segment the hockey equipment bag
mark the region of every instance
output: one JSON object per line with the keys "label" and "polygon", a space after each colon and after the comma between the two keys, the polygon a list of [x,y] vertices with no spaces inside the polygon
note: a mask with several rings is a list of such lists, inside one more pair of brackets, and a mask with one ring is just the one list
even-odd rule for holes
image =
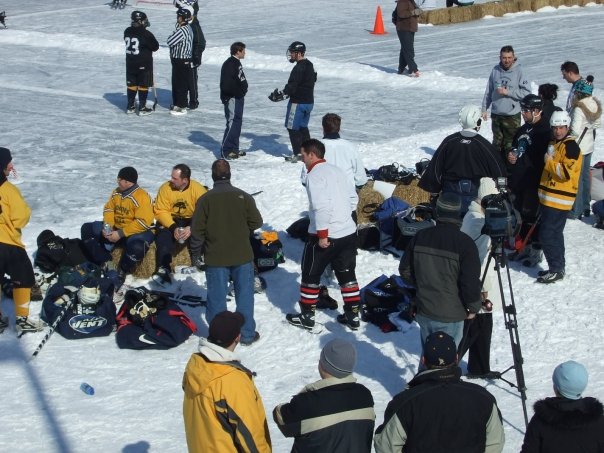
{"label": "hockey equipment bag", "polygon": [[399,312],[401,318],[409,322],[413,322],[413,316],[411,304],[411,299],[414,292],[414,288],[404,282],[400,276],[394,275],[388,277],[382,274],[360,290],[361,304],[361,320],[378,325],[385,333],[394,329],[388,318],[389,313]]}
{"label": "hockey equipment bag", "polygon": [[43,302],[41,316],[43,320],[49,324],[54,324],[69,300],[71,299],[72,303],[59,321],[56,327],[57,332],[66,339],[77,339],[107,336],[113,331],[115,324],[115,306],[113,302],[114,285],[110,280],[91,278],[76,290],[75,286],[56,284],[50,287]]}
{"label": "hockey equipment bag", "polygon": [[396,218],[406,212],[409,207],[409,204],[399,198],[393,196],[385,200],[373,214],[373,218],[378,222],[379,229],[384,233],[392,236],[395,230],[396,223],[395,222]]}
{"label": "hockey equipment bag", "polygon": [[373,178],[373,180],[397,183],[401,183],[408,186],[415,177],[415,173],[411,170],[395,162],[392,164],[382,166],[376,170],[366,170],[367,175]]}
{"label": "hockey equipment bag", "polygon": [[169,349],[181,344],[189,338],[192,333],[196,332],[197,328],[194,322],[173,302],[164,297],[149,293],[143,286],[126,292],[125,300],[117,315],[118,329],[116,333],[116,341],[119,348],[124,349]]}
{"label": "hockey equipment bag", "polygon": [[380,232],[378,227],[374,224],[364,224],[357,226],[357,230],[358,248],[365,250],[380,250]]}
{"label": "hockey equipment bag", "polygon": [[401,250],[405,250],[408,244],[418,231],[427,228],[432,227],[436,224],[433,218],[433,208],[427,203],[425,204],[420,204],[412,208],[403,216],[401,216],[396,219],[397,227],[393,236],[393,242],[396,249]]}
{"label": "hockey equipment bag", "polygon": [[44,230],[39,235],[37,239],[38,249],[35,256],[34,265],[46,273],[57,273],[61,267],[72,267],[80,264],[86,261],[86,257],[82,248],[82,241],[79,239],[65,239],[56,235],[50,230]]}
{"label": "hockey equipment bag", "polygon": [[276,268],[280,263],[284,263],[283,246],[281,242],[278,238],[278,234],[273,231],[262,231],[250,237],[250,240],[254,255],[254,263],[258,272],[265,272]]}
{"label": "hockey equipment bag", "polygon": [[309,217],[303,217],[295,222],[286,229],[286,231],[290,237],[302,240],[302,241],[306,242],[308,238],[308,230],[310,223]]}

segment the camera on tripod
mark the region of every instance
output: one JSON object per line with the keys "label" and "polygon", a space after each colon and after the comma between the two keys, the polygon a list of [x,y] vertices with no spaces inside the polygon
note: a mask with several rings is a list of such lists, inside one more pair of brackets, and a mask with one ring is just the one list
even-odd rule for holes
{"label": "camera on tripod", "polygon": [[499,193],[485,196],[482,200],[481,204],[485,212],[485,221],[482,233],[491,237],[491,239],[502,238],[513,238],[519,231],[521,224],[521,218],[518,212],[513,206],[513,201],[512,196],[507,188],[507,177],[498,177],[496,180],[496,187]]}

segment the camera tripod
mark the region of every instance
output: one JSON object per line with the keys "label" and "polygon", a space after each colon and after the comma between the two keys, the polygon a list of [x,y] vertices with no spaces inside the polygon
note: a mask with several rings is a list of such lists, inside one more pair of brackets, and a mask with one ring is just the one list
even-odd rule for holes
{"label": "camera tripod", "polygon": [[[492,259],[494,259],[504,316],[505,326],[509,333],[513,360],[513,364],[502,372],[494,373],[494,378],[499,379],[517,389],[520,394],[525,422],[526,427],[528,424],[528,420],[526,404],[526,388],[523,369],[523,359],[521,351],[513,290],[507,258],[503,250],[503,237],[492,237],[491,249],[481,281],[483,285]],[[506,300],[504,289],[501,269],[506,267],[506,272],[509,291],[509,304]],[[516,384],[502,376],[513,369],[515,370],[516,378]]]}

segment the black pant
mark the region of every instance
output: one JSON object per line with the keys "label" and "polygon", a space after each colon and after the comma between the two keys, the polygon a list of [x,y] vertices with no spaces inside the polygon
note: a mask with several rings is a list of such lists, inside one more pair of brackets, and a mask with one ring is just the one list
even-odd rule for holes
{"label": "black pant", "polygon": [[398,71],[401,72],[408,66],[409,73],[415,73],[418,69],[414,57],[414,32],[402,31],[397,31],[397,33],[401,46],[399,57],[399,64]]}
{"label": "black pant", "polygon": [[29,288],[33,287],[35,280],[32,264],[24,248],[14,245],[0,243],[0,279],[7,273],[15,288]]}
{"label": "black pant", "polygon": [[173,105],[182,108],[186,108],[188,105],[188,93],[189,89],[194,83],[193,76],[194,78],[192,67],[191,60],[187,59],[171,59],[172,67],[172,91]]}
{"label": "black pant", "polygon": [[318,238],[315,236],[310,236],[305,245],[302,258],[302,278],[301,280],[303,284],[319,284],[321,276],[330,263],[340,286],[356,280],[355,267],[356,269],[357,239],[356,232],[351,235],[336,239],[329,238],[330,246],[324,249],[318,246]]}
{"label": "black pant", "polygon": [[490,372],[490,348],[492,333],[493,322],[491,313],[478,314],[473,320],[464,320],[464,335],[460,343],[460,347],[458,354],[460,362],[467,351],[469,350],[468,364],[467,369],[469,374],[484,374]]}

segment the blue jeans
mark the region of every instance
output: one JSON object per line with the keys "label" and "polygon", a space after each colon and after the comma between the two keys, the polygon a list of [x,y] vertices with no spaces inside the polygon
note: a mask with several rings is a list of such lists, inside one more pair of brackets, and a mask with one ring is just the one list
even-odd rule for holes
{"label": "blue jeans", "polygon": [[239,141],[242,125],[244,105],[244,97],[238,99],[234,98],[229,99],[224,105],[224,110],[226,122],[226,126],[223,137],[221,148],[222,157],[224,157],[230,152],[239,152]]}
{"label": "blue jeans", "polygon": [[422,348],[422,356],[423,354],[423,348],[427,337],[432,333],[441,331],[451,336],[454,340],[458,348],[464,334],[463,333],[464,321],[452,322],[445,322],[437,321],[417,313],[415,319],[420,327],[420,333]]}
{"label": "blue jeans", "polygon": [[415,61],[414,44],[414,38],[415,32],[405,31],[397,31],[397,35],[401,46],[399,56],[398,71],[402,72],[406,68],[408,67],[409,73],[413,73],[419,70]]}
{"label": "blue jeans", "polygon": [[299,130],[308,127],[310,116],[314,106],[314,104],[302,104],[292,103],[290,99],[287,108],[285,122],[285,128],[292,130]]}
{"label": "blue jeans", "polygon": [[574,205],[571,211],[571,215],[577,218],[583,215],[584,212],[590,209],[591,196],[590,175],[590,166],[592,153],[584,155],[579,179],[578,189]]}
{"label": "blue jeans", "polygon": [[563,232],[567,218],[568,212],[547,206],[541,205],[541,215],[539,237],[542,246],[543,252],[548,264],[549,270],[553,272],[560,272],[565,270],[565,248]]}
{"label": "blue jeans", "polygon": [[254,319],[254,274],[253,261],[241,265],[225,267],[209,266],[205,269],[207,289],[207,297],[206,320],[208,325],[216,315],[221,312],[227,310],[226,300],[230,277],[234,283],[236,310],[244,316],[245,321],[241,331],[241,336],[243,341],[250,341],[254,338],[256,325]]}

